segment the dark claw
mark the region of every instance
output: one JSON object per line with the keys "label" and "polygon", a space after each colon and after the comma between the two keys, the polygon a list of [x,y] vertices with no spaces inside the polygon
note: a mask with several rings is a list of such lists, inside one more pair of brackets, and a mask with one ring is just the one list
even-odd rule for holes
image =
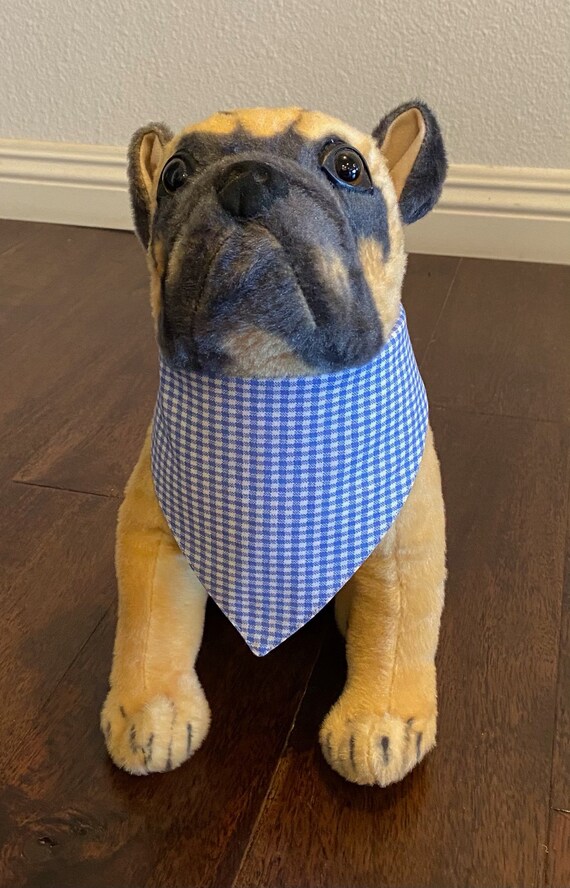
{"label": "dark claw", "polygon": [[172,770],[172,737],[169,745],[167,762],[165,769],[167,771]]}
{"label": "dark claw", "polygon": [[131,749],[133,753],[137,753],[136,738],[136,729],[134,723],[130,729],[129,736],[129,740]]}
{"label": "dark claw", "polygon": [[125,720],[127,717],[124,707],[122,705],[118,708],[120,708],[120,713]]}
{"label": "dark claw", "polygon": [[387,765],[389,761],[389,737],[384,735],[381,739],[381,745],[383,753],[383,760],[385,765]]}
{"label": "dark claw", "polygon": [[187,723],[187,757],[189,757],[191,753],[192,735],[192,727],[191,723]]}
{"label": "dark claw", "polygon": [[155,734],[151,733],[148,740],[146,750],[145,765],[148,761],[149,764],[152,760],[152,754],[154,735]]}
{"label": "dark claw", "polygon": [[356,769],[355,756],[355,739],[354,735],[351,735],[350,742],[350,758],[353,769]]}
{"label": "dark claw", "polygon": [[419,732],[416,739],[416,751],[417,761],[419,761],[421,756],[421,743],[423,735],[423,733]]}

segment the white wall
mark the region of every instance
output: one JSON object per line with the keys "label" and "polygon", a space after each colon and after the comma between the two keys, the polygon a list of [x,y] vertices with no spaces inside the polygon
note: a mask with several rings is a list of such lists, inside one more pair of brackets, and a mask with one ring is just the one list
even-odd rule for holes
{"label": "white wall", "polygon": [[328,111],[368,130],[387,110],[405,99],[420,95],[433,106],[442,122],[451,160],[456,164],[492,164],[526,167],[570,168],[570,4],[565,0],[416,0],[407,4],[404,0],[194,0],[0,0],[0,137],[124,145],[133,129],[150,119],[163,119],[175,127],[231,106],[296,104]]}

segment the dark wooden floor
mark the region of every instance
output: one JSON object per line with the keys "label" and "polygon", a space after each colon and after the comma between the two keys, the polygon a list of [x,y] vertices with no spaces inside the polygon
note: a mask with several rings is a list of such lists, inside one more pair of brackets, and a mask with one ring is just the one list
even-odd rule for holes
{"label": "dark wooden floor", "polygon": [[328,610],[272,654],[258,661],[212,605],[198,669],[214,712],[207,743],[184,768],[166,775],[135,779],[115,769],[107,758],[98,727],[98,711],[106,692],[115,620],[113,536],[119,498],[151,413],[157,373],[143,256],[130,234],[3,221],[0,226],[0,552],[2,619],[0,638],[0,885],[114,888],[213,886],[242,888],[384,886],[447,888],[570,886],[570,585],[568,527],[570,467],[570,267],[411,256],[405,292],[410,325],[431,400],[431,414],[442,463],[449,532],[449,580],[439,655],[440,723],[438,748],[408,779],[388,790],[354,787],[328,769],[317,746],[317,726],[343,686],[343,651]]}

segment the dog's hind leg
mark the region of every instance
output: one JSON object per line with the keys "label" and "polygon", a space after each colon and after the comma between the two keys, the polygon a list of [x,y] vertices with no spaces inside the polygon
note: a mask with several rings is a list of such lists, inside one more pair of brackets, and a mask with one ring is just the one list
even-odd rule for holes
{"label": "dog's hind leg", "polygon": [[348,673],[344,691],[325,719],[320,734],[322,750],[330,765],[347,779],[357,783],[386,785],[402,778],[435,745],[437,708],[435,660],[445,581],[445,526],[439,467],[430,430],[420,468],[408,498],[392,527],[379,545],[339,595],[336,620],[346,636]]}
{"label": "dog's hind leg", "polygon": [[207,594],[180,551],[167,525],[155,495],[151,473],[149,432],[136,466],[128,483],[119,514],[116,549],[116,562],[119,591],[118,620],[109,692],[101,714],[101,725],[109,752],[115,764],[135,774],[169,770],[179,765],[201,745],[209,727],[210,711],[194,668],[202,637]]}

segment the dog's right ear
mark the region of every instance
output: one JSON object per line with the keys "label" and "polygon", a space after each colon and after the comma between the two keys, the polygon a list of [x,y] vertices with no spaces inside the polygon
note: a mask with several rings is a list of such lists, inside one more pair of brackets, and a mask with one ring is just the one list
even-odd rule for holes
{"label": "dog's right ear", "polygon": [[152,200],[152,187],[154,178],[162,163],[164,148],[173,137],[171,130],[162,123],[151,123],[142,127],[135,132],[131,139],[128,152],[128,177],[132,212],[135,230],[143,246],[147,249],[150,236],[150,223]]}

